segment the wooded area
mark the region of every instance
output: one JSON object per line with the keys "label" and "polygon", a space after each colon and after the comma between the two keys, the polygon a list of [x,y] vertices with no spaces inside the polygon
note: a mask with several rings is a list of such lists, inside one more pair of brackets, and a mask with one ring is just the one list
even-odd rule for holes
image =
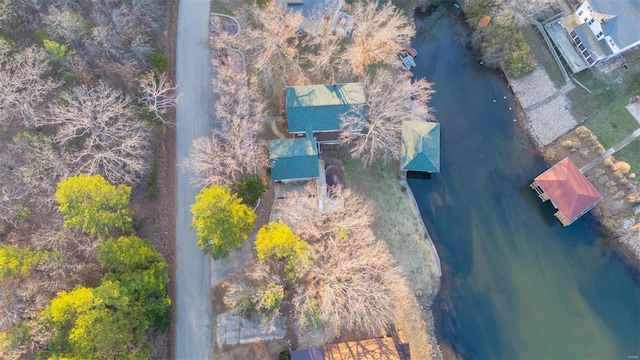
{"label": "wooded area", "polygon": [[168,296],[168,268],[163,256],[155,250],[153,243],[135,236],[144,220],[135,215],[131,202],[132,195],[145,192],[158,144],[153,138],[167,125],[166,112],[177,105],[176,89],[167,78],[168,62],[160,52],[166,10],[164,0],[84,0],[73,2],[57,0],[1,0],[0,5],[0,192],[0,351],[2,358],[148,358],[153,352],[154,338],[167,331],[171,316],[171,302]]}

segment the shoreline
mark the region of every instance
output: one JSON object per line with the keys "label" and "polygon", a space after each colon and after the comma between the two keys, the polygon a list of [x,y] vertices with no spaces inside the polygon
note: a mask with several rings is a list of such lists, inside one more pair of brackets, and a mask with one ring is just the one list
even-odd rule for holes
{"label": "shoreline", "polygon": [[[558,139],[572,131],[581,124],[575,121],[575,126],[568,128],[568,124],[563,124],[564,127],[559,132],[557,128],[551,129],[551,135],[546,134],[542,137],[536,133],[536,118],[523,106],[521,98],[515,88],[519,86],[514,84],[521,80],[532,75],[534,72],[543,73],[544,77],[548,79],[547,69],[539,65],[532,73],[528,74],[517,80],[511,79],[506,72],[501,70],[500,73],[504,76],[507,85],[513,95],[516,102],[515,117],[525,133],[532,141],[537,152],[549,167],[555,164],[556,160],[545,151]],[[617,230],[606,225],[612,221],[604,215],[592,209],[589,213],[597,224],[603,231],[607,235],[611,238],[611,247],[621,258],[624,262],[636,271],[640,270],[640,252],[624,239],[626,237],[632,237],[634,234],[626,233],[621,233]],[[538,111],[542,108],[552,106],[554,104],[547,103],[533,111]],[[559,93],[563,93],[558,98],[564,98],[564,92],[560,89],[555,89]],[[533,104],[541,103],[545,102],[546,97]],[[561,111],[566,110],[563,104],[563,109],[555,109],[555,111]],[[567,99],[564,99],[570,106],[571,102]],[[545,135],[548,143],[544,143]],[[549,140],[549,135],[554,138]],[[574,121],[572,117],[569,121]],[[537,124],[540,129],[541,124]]]}
{"label": "shoreline", "polygon": [[[431,260],[436,264],[437,274],[438,279],[442,278],[442,273],[441,264],[440,260],[439,255],[430,235],[425,225],[414,195],[412,190],[408,184],[406,176],[406,172],[403,177],[399,180],[401,186],[403,186],[406,190],[406,196],[408,199],[412,210],[415,216],[422,228],[425,234],[425,240],[430,248],[430,252]],[[439,291],[440,286],[440,282],[437,283],[435,294]]]}
{"label": "shoreline", "polygon": [[[529,94],[518,93],[514,88],[512,80],[504,70],[500,69],[499,74],[503,76],[506,84],[515,100],[514,116],[522,130],[533,143],[536,153],[540,155],[549,167],[554,163],[554,159],[550,159],[545,153],[545,148],[558,138],[580,126],[570,113],[566,106],[572,103],[565,96],[574,86],[571,82],[560,88],[556,88],[552,83],[554,92],[550,93],[539,99],[525,99]],[[406,196],[415,215],[426,234],[425,241],[429,244],[431,257],[437,261],[438,279],[437,289],[433,296],[423,308],[423,319],[433,327],[426,329],[429,336],[435,338],[439,358],[444,359],[444,352],[437,335],[432,307],[439,293],[442,280],[442,272],[439,254],[422,218],[413,193],[408,184],[405,173],[398,182],[407,189]],[[594,210],[589,214],[597,224],[611,239],[608,245],[622,261],[634,271],[640,271],[640,253],[628,243],[624,241],[623,237],[633,235],[627,234],[620,234],[604,225],[606,220]],[[541,130],[553,124],[539,121],[536,125],[532,124],[532,112],[537,112],[533,117],[543,118],[544,106],[560,107],[564,122],[559,126],[555,126],[546,133],[537,134],[536,129]],[[432,6],[422,7],[414,7],[414,24],[416,12],[426,12],[436,8]],[[548,79],[548,70],[540,65],[533,71],[543,74]],[[528,102],[527,107],[523,106],[523,101]],[[548,142],[545,146],[544,142]]]}
{"label": "shoreline", "polygon": [[441,359],[445,359],[442,349],[437,336],[435,320],[432,307],[440,291],[442,272],[441,264],[438,252],[423,220],[413,192],[408,183],[406,173],[401,176],[399,181],[400,185],[406,189],[405,196],[414,215],[414,216],[424,232],[425,236],[424,241],[429,245],[429,252],[431,259],[431,263],[435,264],[435,270],[437,270],[437,280],[434,286],[434,292],[430,298],[422,304],[422,316],[427,326],[425,330],[433,345],[432,354],[436,352],[436,358]]}

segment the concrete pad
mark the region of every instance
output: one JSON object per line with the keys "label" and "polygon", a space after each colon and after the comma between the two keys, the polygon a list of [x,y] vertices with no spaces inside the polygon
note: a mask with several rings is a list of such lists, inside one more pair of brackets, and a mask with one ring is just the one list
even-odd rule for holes
{"label": "concrete pad", "polygon": [[230,345],[251,343],[260,341],[280,339],[284,338],[286,331],[286,317],[277,317],[271,326],[262,324],[257,322],[253,322],[238,316],[226,314],[219,314],[216,318],[216,340],[219,347],[225,344]]}
{"label": "concrete pad", "polygon": [[640,126],[640,98],[638,98],[638,100],[626,106],[626,108],[629,112],[635,119],[638,123]]}

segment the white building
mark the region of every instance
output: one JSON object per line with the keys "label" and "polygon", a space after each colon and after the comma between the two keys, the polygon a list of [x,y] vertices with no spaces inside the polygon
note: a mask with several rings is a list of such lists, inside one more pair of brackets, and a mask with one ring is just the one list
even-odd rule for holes
{"label": "white building", "polygon": [[588,0],[579,5],[574,13],[562,21],[579,53],[583,56],[589,67],[600,61],[607,59],[622,53],[640,44],[640,0]]}

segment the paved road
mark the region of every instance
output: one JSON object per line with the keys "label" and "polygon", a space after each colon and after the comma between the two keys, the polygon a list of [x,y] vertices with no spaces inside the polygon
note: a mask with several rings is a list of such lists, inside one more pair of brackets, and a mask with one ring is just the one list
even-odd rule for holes
{"label": "paved road", "polygon": [[[191,186],[189,182],[190,175],[178,167],[176,179],[177,272],[176,279],[177,284],[175,358],[179,359],[202,360],[211,358],[212,348],[212,317],[210,303],[210,261],[196,245],[196,233],[190,227],[191,216],[189,209],[198,190]],[[177,109],[176,142],[176,156],[178,165],[187,156],[192,142],[195,138],[208,135],[213,121],[213,95],[211,90],[210,53],[208,46],[208,26],[209,0],[180,0],[177,35],[177,53],[176,74],[181,100]]]}

